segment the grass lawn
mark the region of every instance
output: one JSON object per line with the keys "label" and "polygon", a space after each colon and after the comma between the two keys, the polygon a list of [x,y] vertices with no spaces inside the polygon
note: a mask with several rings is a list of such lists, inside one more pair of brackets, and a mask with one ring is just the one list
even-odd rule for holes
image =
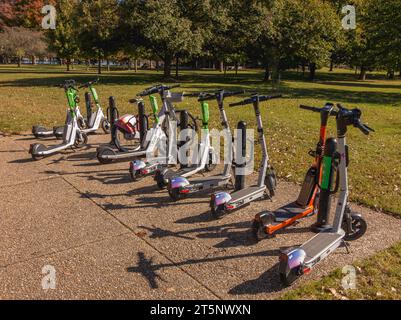
{"label": "grass lawn", "polygon": [[321,299],[325,300],[340,299],[363,299],[370,300],[379,299],[381,300],[386,299],[401,300],[401,282],[400,278],[401,270],[401,242],[391,248],[355,264],[357,270],[356,285],[357,290],[344,290],[341,284],[341,280],[345,276],[340,269],[334,271],[328,276],[318,281],[314,281],[283,295],[280,299]]}
{"label": "grass lawn", "polygon": [[[377,131],[367,138],[358,129],[351,129],[348,138],[351,161],[349,170],[350,178],[351,200],[401,217],[401,80],[388,81],[380,74],[371,75],[370,80],[362,82],[356,80],[353,72],[342,70],[331,72],[324,70],[318,73],[316,83],[302,81],[301,75],[295,72],[287,72],[280,87],[274,89],[268,84],[262,82],[263,71],[243,71],[237,76],[230,74],[226,76],[214,71],[181,72],[180,81],[184,91],[196,92],[221,88],[230,89],[243,89],[264,94],[275,92],[283,93],[285,98],[265,103],[262,110],[270,156],[281,178],[300,183],[312,160],[306,153],[314,148],[318,137],[319,115],[298,109],[300,104],[323,106],[325,102],[341,103],[348,108],[359,107],[363,112],[363,120]],[[72,78],[82,82],[97,78],[96,74],[82,69],[68,73],[59,67],[26,67],[19,69],[13,66],[0,66],[0,132],[16,133],[30,131],[33,124],[51,126],[62,124],[65,117],[65,97],[63,91],[52,86]],[[283,296],[284,299],[302,298],[325,299],[338,299],[339,294],[352,299],[401,298],[401,244],[359,263],[358,291],[341,292],[341,269],[322,280],[308,284]],[[97,87],[103,106],[107,106],[108,96],[116,96],[120,114],[137,112],[127,102],[145,87],[161,81],[161,74],[154,71],[141,71],[136,73],[125,71],[115,71],[100,75],[101,81]],[[232,127],[240,120],[245,120],[251,128],[255,123],[252,106],[240,108],[226,108]],[[200,110],[195,98],[183,102],[180,108],[185,108],[198,115]],[[212,127],[220,128],[220,122],[217,107],[211,102]],[[330,131],[334,135],[335,123],[331,120]],[[236,101],[240,98],[230,98],[227,102]],[[333,288],[338,294],[334,296]]]}

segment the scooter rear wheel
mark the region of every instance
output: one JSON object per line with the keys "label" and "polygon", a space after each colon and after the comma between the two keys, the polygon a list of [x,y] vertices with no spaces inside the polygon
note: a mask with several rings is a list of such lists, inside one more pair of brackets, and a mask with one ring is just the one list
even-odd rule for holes
{"label": "scooter rear wheel", "polygon": [[218,219],[222,218],[225,213],[225,206],[223,205],[225,204],[216,206],[213,200],[210,205],[211,209],[211,212],[212,216],[214,219]]}
{"label": "scooter rear wheel", "polygon": [[296,269],[291,269],[289,273],[287,274],[280,273],[280,279],[284,286],[285,285],[287,287],[292,285],[300,276],[299,268],[294,268]]}
{"label": "scooter rear wheel", "polygon": [[42,155],[39,155],[38,152],[42,152],[46,150],[47,148],[42,144],[36,144],[31,147],[31,155],[33,160],[37,161],[42,159],[46,156]]}
{"label": "scooter rear wheel", "polygon": [[131,168],[129,170],[131,179],[133,182],[137,181],[139,171],[137,170],[135,170]]}
{"label": "scooter rear wheel", "polygon": [[347,241],[355,241],[359,239],[366,233],[367,229],[367,224],[363,217],[358,214],[352,212],[351,216],[351,220],[352,230],[349,230],[348,225],[346,218],[344,218],[343,222],[342,227],[346,234],[345,235],[344,240]]}
{"label": "scooter rear wheel", "polygon": [[177,202],[178,201],[184,198],[185,196],[178,191],[180,190],[176,188],[174,189],[168,190],[169,195],[173,201]]}

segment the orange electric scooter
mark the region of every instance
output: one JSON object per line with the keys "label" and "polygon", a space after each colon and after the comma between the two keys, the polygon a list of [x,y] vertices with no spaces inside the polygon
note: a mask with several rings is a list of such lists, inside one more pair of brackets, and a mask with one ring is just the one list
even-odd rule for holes
{"label": "orange electric scooter", "polygon": [[321,116],[320,138],[315,151],[310,151],[309,154],[315,158],[313,165],[308,171],[298,198],[296,201],[283,206],[273,211],[265,211],[257,214],[253,222],[252,231],[255,240],[259,241],[266,238],[274,237],[277,231],[292,225],[301,219],[312,215],[317,212],[319,192],[319,186],[322,174],[321,171],[324,147],[326,139],[328,119],[334,108],[334,105],[328,103],[322,108],[309,107],[301,105],[300,108],[317,112],[320,112]]}

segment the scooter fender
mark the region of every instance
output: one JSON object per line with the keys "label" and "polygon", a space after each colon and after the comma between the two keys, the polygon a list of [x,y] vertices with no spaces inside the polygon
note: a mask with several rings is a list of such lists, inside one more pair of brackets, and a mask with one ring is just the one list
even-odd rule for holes
{"label": "scooter fender", "polygon": [[225,192],[220,192],[213,195],[213,196],[215,204],[216,207],[222,205],[224,205],[231,201],[232,198],[230,194]]}
{"label": "scooter fender", "polygon": [[287,275],[293,270],[302,268],[303,265],[306,257],[306,253],[303,249],[297,248],[298,249],[293,249],[286,252],[282,252],[280,256],[279,272],[282,274],[287,274]]}
{"label": "scooter fender", "polygon": [[176,177],[170,180],[168,187],[169,190],[185,188],[186,186],[190,185],[189,181],[186,178],[182,177]]}
{"label": "scooter fender", "polygon": [[135,160],[130,163],[131,170],[132,169],[134,171],[138,171],[143,169],[146,168],[146,163],[143,161],[139,160]]}

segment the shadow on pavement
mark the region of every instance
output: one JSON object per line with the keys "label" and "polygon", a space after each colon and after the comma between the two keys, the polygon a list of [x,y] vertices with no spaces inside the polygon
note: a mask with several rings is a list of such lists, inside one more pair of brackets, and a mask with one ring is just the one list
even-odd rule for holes
{"label": "shadow on pavement", "polygon": [[[197,259],[190,259],[183,261],[175,263],[174,262],[158,264],[154,264],[153,258],[147,258],[143,252],[137,252],[138,259],[137,264],[134,266],[126,268],[127,272],[141,274],[148,281],[149,285],[152,289],[158,288],[157,280],[160,279],[164,281],[161,277],[157,272],[158,271],[167,268],[183,267],[184,266],[223,261],[240,259],[242,258],[255,257],[278,256],[280,252],[279,250],[269,250],[256,253],[251,253],[235,255],[218,257],[214,257]],[[255,280],[254,284],[256,285],[259,283]],[[256,288],[252,290],[258,290]],[[268,290],[263,292],[269,292]]]}

